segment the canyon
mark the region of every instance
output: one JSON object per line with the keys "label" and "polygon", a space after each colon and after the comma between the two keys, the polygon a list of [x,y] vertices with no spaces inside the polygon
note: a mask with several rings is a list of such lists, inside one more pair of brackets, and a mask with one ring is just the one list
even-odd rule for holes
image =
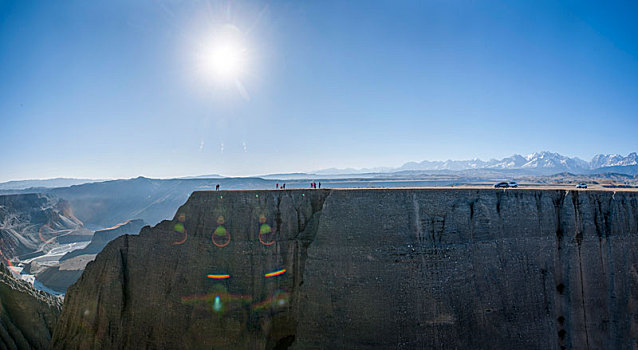
{"label": "canyon", "polygon": [[41,254],[61,244],[80,241],[90,241],[92,232],[83,227],[83,223],[74,216],[70,203],[51,195],[34,193],[30,194],[0,195],[0,254],[6,260],[20,255],[25,256]]}
{"label": "canyon", "polygon": [[126,348],[307,349],[311,348],[406,349],[435,348],[628,348],[638,346],[638,256],[638,191],[449,189],[354,189],[350,190],[226,191],[194,192],[172,219],[144,229],[137,236],[122,235],[108,244],[67,292],[63,311],[52,340],[53,349]]}

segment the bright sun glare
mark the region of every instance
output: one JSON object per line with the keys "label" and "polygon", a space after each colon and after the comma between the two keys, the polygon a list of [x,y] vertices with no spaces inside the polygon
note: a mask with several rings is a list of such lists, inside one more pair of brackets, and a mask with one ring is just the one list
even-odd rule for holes
{"label": "bright sun glare", "polygon": [[225,42],[220,44],[219,44],[213,48],[209,57],[210,70],[217,76],[224,79],[235,79],[241,71],[242,67],[243,56],[244,50],[234,43]]}
{"label": "bright sun glare", "polygon": [[206,74],[221,82],[233,82],[240,78],[240,75],[244,72],[246,63],[246,49],[243,44],[239,30],[233,26],[227,26],[210,40],[212,42],[205,44],[208,46],[204,51],[201,60],[202,67]]}

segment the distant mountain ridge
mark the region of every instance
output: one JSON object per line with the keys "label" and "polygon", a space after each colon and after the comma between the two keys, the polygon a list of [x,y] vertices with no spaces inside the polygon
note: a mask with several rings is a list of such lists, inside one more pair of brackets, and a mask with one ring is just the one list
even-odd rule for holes
{"label": "distant mountain ridge", "polygon": [[457,170],[480,169],[545,169],[555,171],[582,172],[591,168],[589,163],[579,158],[571,158],[555,153],[545,151],[533,153],[526,156],[516,154],[499,160],[493,159],[486,161],[478,159],[455,161],[451,160],[445,161],[425,161],[418,163],[406,163],[398,170]]}
{"label": "distant mountain ridge", "polygon": [[21,190],[31,188],[47,188],[66,187],[74,185],[78,185],[86,183],[100,182],[105,180],[87,179],[65,178],[54,178],[52,179],[44,179],[22,180],[17,180],[5,182],[0,182],[0,190]]}
{"label": "distant mountain ridge", "polygon": [[621,156],[616,154],[604,155],[600,154],[595,156],[590,163],[591,167],[594,168],[612,167],[619,166],[634,166],[638,165],[638,155],[636,152],[632,152],[626,157]]}
{"label": "distant mountain ridge", "polygon": [[[547,151],[533,153],[525,156],[517,154],[501,159],[493,159],[486,161],[480,159],[435,161],[426,160],[419,162],[409,162],[397,168],[384,168],[385,172],[416,171],[459,171],[484,169],[491,170],[519,170],[533,174],[542,175],[564,172],[587,174],[592,173],[599,173],[607,169],[611,172],[618,172],[632,174],[636,174],[638,166],[638,155],[635,151],[625,157],[617,154],[598,154],[589,162],[576,157],[568,157],[560,154]],[[351,174],[366,173],[370,169],[362,169],[358,171],[354,169],[327,169],[314,172],[318,174],[326,174],[330,172],[334,174],[342,174],[346,172]]]}

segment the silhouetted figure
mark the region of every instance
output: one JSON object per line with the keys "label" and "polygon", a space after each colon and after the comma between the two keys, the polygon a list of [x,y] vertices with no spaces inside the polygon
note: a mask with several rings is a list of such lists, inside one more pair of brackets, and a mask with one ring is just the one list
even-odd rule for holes
{"label": "silhouetted figure", "polygon": [[283,186],[281,187],[284,191],[285,189],[285,183],[281,185]]}
{"label": "silhouetted figure", "polygon": [[276,189],[279,189],[279,185],[277,182],[276,187]]}
{"label": "silhouetted figure", "polygon": [[318,186],[319,190],[321,188],[321,184],[319,181]]}
{"label": "silhouetted figure", "polygon": [[219,191],[220,187],[220,186],[218,183],[216,186],[216,191]]}

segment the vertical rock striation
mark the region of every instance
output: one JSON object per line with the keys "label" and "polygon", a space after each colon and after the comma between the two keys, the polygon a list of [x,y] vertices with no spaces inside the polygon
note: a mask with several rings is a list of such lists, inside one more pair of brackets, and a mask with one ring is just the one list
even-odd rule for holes
{"label": "vertical rock striation", "polygon": [[0,266],[0,349],[48,349],[55,324],[60,314],[62,306],[61,300],[44,292],[38,291],[31,287],[28,283],[15,279],[2,263]]}
{"label": "vertical rock striation", "polygon": [[601,191],[429,189],[195,192],[173,219],[142,230],[139,236],[123,236],[113,241],[89,264],[80,280],[67,291],[64,309],[53,338],[54,349],[123,348],[307,349],[324,348],[391,349],[449,348],[545,348],[549,349],[629,348],[638,346],[638,256],[638,193]]}

